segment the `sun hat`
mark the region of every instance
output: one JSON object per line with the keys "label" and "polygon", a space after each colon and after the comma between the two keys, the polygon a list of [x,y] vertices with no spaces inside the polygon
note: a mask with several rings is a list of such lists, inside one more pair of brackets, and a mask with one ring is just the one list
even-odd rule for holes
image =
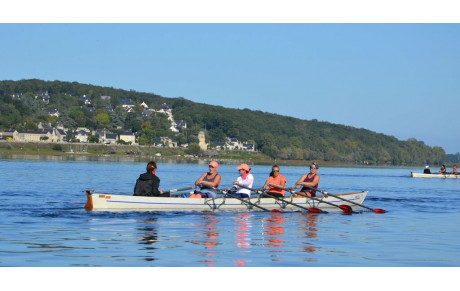
{"label": "sun hat", "polygon": [[246,163],[243,163],[241,164],[237,167],[238,170],[242,169],[249,172],[250,170],[249,164],[248,166]]}

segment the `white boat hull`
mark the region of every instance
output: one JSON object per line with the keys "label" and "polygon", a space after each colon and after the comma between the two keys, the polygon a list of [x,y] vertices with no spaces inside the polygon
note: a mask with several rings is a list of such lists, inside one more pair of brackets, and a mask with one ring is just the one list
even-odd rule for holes
{"label": "white boat hull", "polygon": [[[262,209],[250,205],[234,198],[219,197],[214,199],[198,198],[155,197],[119,195],[92,193],[86,190],[87,198],[87,202],[84,207],[88,210],[123,211],[180,211],[184,210],[201,211],[228,210],[241,210],[245,211],[250,210],[262,211]],[[332,211],[336,210],[341,211],[341,209],[321,201],[325,201],[337,205],[348,205],[355,208],[360,207],[331,196],[325,197],[319,196],[320,201],[313,200],[309,198],[297,198],[289,197],[284,199],[288,201],[307,208],[314,207],[318,208],[322,210]],[[286,211],[304,211],[304,209],[272,198],[266,198],[252,197],[250,202],[269,210],[276,209]],[[336,195],[356,203],[362,204],[368,192],[364,191],[355,193],[337,194]]]}
{"label": "white boat hull", "polygon": [[411,172],[411,177],[414,178],[432,178],[451,179],[460,179],[460,175],[442,174],[431,174],[415,173]]}

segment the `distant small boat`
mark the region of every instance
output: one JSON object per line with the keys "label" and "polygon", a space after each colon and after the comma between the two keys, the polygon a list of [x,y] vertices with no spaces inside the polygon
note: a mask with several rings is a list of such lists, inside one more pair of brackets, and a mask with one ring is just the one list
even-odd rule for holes
{"label": "distant small boat", "polygon": [[[250,203],[245,203],[237,199],[222,196],[214,199],[210,198],[193,198],[171,197],[154,197],[92,193],[90,190],[86,190],[87,201],[84,207],[88,210],[117,211],[180,211],[184,210],[203,211],[226,210],[241,210],[245,211],[252,210],[261,211],[256,207],[252,207],[251,204],[255,204],[270,210],[274,209],[288,211],[301,211],[302,209],[293,205],[270,198],[261,198],[257,196],[251,197]],[[318,196],[317,198],[325,202],[313,200],[308,198],[300,198],[286,197],[285,200],[306,207],[315,207],[322,210],[333,211],[342,209],[326,203],[327,202],[337,205],[345,205],[354,206],[353,204],[343,201],[332,196]],[[337,194],[336,195],[359,204],[363,203],[368,191],[361,192]]]}
{"label": "distant small boat", "polygon": [[460,175],[446,174],[433,174],[415,173],[411,172],[411,177],[414,178],[432,178],[451,179],[456,179],[460,178]]}

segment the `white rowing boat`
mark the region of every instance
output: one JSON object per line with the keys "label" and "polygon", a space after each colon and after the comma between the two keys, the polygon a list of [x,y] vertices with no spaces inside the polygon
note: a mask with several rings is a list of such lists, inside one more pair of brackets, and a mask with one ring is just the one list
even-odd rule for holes
{"label": "white rowing boat", "polygon": [[433,174],[415,173],[411,172],[411,177],[414,178],[432,178],[451,179],[459,179],[460,177],[460,175],[446,174]]}
{"label": "white rowing boat", "polygon": [[[203,211],[226,210],[255,210],[260,211],[261,209],[250,204],[255,204],[269,210],[302,211],[302,209],[291,204],[271,198],[251,197],[249,204],[237,199],[228,197],[208,198],[192,198],[170,197],[152,197],[93,193],[89,190],[86,190],[87,200],[85,207],[87,210],[120,211],[180,211],[184,210]],[[336,198],[332,196],[316,196],[320,201],[307,198],[293,198],[292,196],[284,198],[286,200],[304,207],[315,207],[323,210],[332,211],[341,209],[326,203],[328,202],[338,206],[341,205],[356,206],[350,203]],[[337,194],[335,195],[356,203],[362,204],[368,192],[367,190],[362,192]]]}

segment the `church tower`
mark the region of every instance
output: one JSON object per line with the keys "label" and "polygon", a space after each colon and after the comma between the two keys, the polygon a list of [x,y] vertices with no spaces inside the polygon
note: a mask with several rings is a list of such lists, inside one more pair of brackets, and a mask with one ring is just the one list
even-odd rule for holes
{"label": "church tower", "polygon": [[200,131],[198,135],[199,145],[202,151],[207,150],[207,145],[205,141],[205,133],[202,131]]}

